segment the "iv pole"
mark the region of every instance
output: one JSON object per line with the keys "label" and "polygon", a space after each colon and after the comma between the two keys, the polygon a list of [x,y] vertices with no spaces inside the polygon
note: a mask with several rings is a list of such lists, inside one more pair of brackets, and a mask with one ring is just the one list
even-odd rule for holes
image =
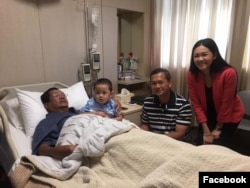
{"label": "iv pole", "polygon": [[[86,35],[86,42],[85,42],[87,53],[87,63],[90,64],[91,64],[91,52],[95,52],[92,50],[95,50],[97,45],[96,43],[94,44],[90,47],[90,31],[89,12],[90,14],[88,5],[95,5],[95,3],[86,3],[86,0],[78,0],[78,7],[81,7],[83,3],[83,7],[84,27]],[[96,42],[97,42],[96,38],[97,33],[98,17],[99,17],[97,8],[92,8],[91,15],[91,22],[94,26],[94,36],[95,40],[92,40]],[[84,83],[85,87],[88,87],[88,95],[91,96],[92,96],[92,85],[93,81],[95,82],[98,78],[97,71],[93,70],[91,72],[91,81],[87,82]]]}

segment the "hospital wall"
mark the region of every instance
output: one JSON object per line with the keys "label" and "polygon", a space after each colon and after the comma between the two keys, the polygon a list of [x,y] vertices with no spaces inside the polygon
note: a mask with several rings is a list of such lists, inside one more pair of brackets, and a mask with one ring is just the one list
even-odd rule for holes
{"label": "hospital wall", "polygon": [[114,82],[114,90],[117,91],[117,77],[118,45],[118,21],[117,12],[120,10],[126,10],[138,12],[143,15],[142,26],[144,32],[142,38],[143,47],[141,57],[143,61],[143,67],[147,68],[141,72],[145,75],[149,68],[149,45],[150,39],[149,35],[150,23],[150,0],[1,0],[0,9],[0,87],[13,86],[23,84],[29,84],[56,81],[62,82],[69,85],[79,81],[78,74],[80,63],[86,61],[88,56],[89,46],[85,44],[90,41],[88,36],[89,26],[86,26],[86,7],[90,7],[94,6],[98,8],[99,12],[98,27],[96,35],[96,50],[101,53],[101,68],[98,73],[98,77],[106,77],[110,79]]}

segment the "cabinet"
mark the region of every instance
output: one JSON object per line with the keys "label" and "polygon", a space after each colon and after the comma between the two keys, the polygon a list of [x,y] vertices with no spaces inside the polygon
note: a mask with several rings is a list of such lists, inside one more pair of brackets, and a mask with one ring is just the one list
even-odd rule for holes
{"label": "cabinet", "polygon": [[118,58],[121,52],[126,56],[131,52],[138,58],[140,62],[144,62],[143,56],[144,42],[144,16],[143,12],[139,12],[126,10],[119,9],[117,13],[118,19],[118,53],[117,51],[118,56]]}
{"label": "cabinet", "polygon": [[134,123],[139,126],[141,123],[141,118],[140,115],[141,117],[142,106],[140,105],[136,105],[138,104],[134,105],[134,104],[132,105],[127,104],[123,103],[122,102],[122,107],[125,109],[123,110],[122,111],[124,115],[124,119],[126,119]]}
{"label": "cabinet", "polygon": [[120,93],[122,88],[126,88],[127,89],[135,95],[148,95],[150,92],[150,87],[149,85],[150,79],[151,78],[145,77],[141,78],[132,80],[119,80],[118,83],[118,92]]}
{"label": "cabinet", "polygon": [[98,74],[99,77],[105,77],[110,79],[113,83],[113,89],[114,93],[119,93],[117,80],[118,76],[117,71],[117,65],[121,51],[127,56],[129,52],[133,52],[138,59],[138,63],[136,72],[141,76],[147,76],[150,71],[150,36],[151,32],[150,32],[151,0],[117,0],[113,1],[107,0],[103,0],[101,9],[102,20],[102,34],[100,38],[102,39],[101,50],[103,60],[101,64],[101,70]]}
{"label": "cabinet", "polygon": [[[131,72],[135,76],[144,76],[142,78],[133,80],[123,81],[125,80],[118,81],[118,93],[122,87],[121,84],[127,88],[133,88],[133,90],[137,90],[137,88],[143,88],[148,80],[147,78],[143,78],[147,75],[145,70],[147,69],[148,62],[148,58],[145,58],[145,42],[146,42],[145,38],[146,34],[145,23],[145,13],[143,12],[119,9],[117,13],[118,19],[118,49],[117,54],[119,58],[120,56],[119,62],[122,66],[121,71],[126,74],[126,72]],[[123,59],[129,63],[124,63]]]}

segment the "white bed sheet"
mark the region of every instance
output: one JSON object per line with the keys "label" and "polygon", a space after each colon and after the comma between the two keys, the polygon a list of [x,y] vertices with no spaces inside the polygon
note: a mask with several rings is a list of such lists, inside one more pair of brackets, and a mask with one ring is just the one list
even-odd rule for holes
{"label": "white bed sheet", "polygon": [[15,145],[19,156],[27,155],[28,153],[28,155],[32,153],[31,148],[31,140],[29,140],[27,136],[26,136],[22,130],[16,128],[12,125],[11,124],[10,129],[11,136],[14,141],[16,140],[20,141],[20,140],[23,142],[14,142],[14,146]]}

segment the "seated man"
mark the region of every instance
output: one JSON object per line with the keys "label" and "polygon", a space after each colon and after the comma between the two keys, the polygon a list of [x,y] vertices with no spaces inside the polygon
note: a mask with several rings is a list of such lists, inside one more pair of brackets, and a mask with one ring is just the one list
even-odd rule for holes
{"label": "seated man", "polygon": [[[69,108],[67,99],[65,95],[62,91],[57,88],[50,88],[42,94],[41,99],[42,103],[43,103],[45,108],[48,112],[45,119],[40,122],[37,127],[34,134],[32,144],[32,153],[39,155],[49,156],[60,160],[72,153],[76,146],[77,145],[61,145],[55,146],[58,138],[60,134],[62,128],[66,120],[71,117],[80,113],[73,108]],[[119,111],[121,104],[116,102],[116,107]]]}
{"label": "seated man", "polygon": [[140,128],[144,130],[151,131],[157,133],[166,135],[179,140],[182,140],[185,136],[191,124],[192,113],[190,104],[184,97],[179,95],[171,90],[172,85],[171,76],[168,70],[160,68],[156,68],[158,69],[153,70],[150,75],[150,79],[151,87],[153,95],[152,95],[144,99],[142,114],[141,117],[141,123]]}

